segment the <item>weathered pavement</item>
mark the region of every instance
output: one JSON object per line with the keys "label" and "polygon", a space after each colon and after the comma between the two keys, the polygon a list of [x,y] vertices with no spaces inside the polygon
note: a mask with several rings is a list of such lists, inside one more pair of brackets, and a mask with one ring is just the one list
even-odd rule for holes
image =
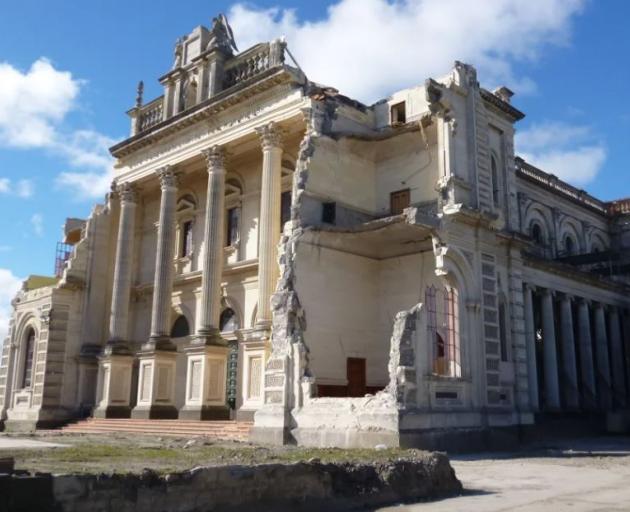
{"label": "weathered pavement", "polygon": [[508,454],[489,454],[463,457],[452,456],[451,463],[467,491],[461,496],[436,502],[385,508],[379,512],[447,512],[550,511],[557,512],[626,511],[630,509],[630,438],[607,438],[568,443],[555,449],[526,453]]}

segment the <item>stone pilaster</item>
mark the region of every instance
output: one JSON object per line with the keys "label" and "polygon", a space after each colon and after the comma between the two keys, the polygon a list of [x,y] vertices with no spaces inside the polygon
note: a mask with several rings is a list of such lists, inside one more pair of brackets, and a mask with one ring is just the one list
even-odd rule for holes
{"label": "stone pilaster", "polygon": [[175,405],[175,371],[176,347],[170,342],[170,319],[176,222],[177,177],[169,165],[157,171],[161,189],[161,198],[158,227],[152,308],[151,333],[149,341],[144,344],[139,355],[139,371],[137,404],[132,413],[133,418],[177,418],[177,412]]}
{"label": "stone pilaster", "polygon": [[602,304],[596,303],[594,307],[595,337],[595,343],[597,370],[597,386],[599,397],[599,404],[602,409],[607,411],[612,409],[612,389],[608,348],[608,339],[606,329],[605,312]]}
{"label": "stone pilaster", "polygon": [[542,320],[543,342],[544,366],[545,398],[545,408],[553,410],[560,410],[560,402],[556,340],[554,313],[554,298],[552,292],[547,288],[542,291]]}
{"label": "stone pilaster", "polygon": [[281,180],[282,142],[281,133],[278,127],[273,122],[257,130],[261,139],[263,156],[262,173],[261,202],[259,226],[259,236],[258,257],[259,261],[258,280],[258,306],[256,327],[265,330],[270,329],[272,318],[270,301],[278,276],[277,250],[280,237]]}
{"label": "stone pilaster", "polygon": [[538,381],[537,372],[536,347],[535,344],[536,343],[534,319],[533,296],[533,288],[529,285],[524,285],[525,326],[526,344],[528,375],[528,385],[530,404],[533,411],[539,411]]}
{"label": "stone pilaster", "polygon": [[203,152],[207,162],[208,179],[204,233],[205,249],[202,266],[202,286],[197,313],[198,320],[195,337],[187,349],[186,399],[184,408],[180,410],[179,417],[183,419],[225,419],[230,415],[226,403],[226,382],[227,360],[229,349],[220,335],[219,324],[221,309],[221,286],[224,252],[225,160],[224,151],[217,145]]}
{"label": "stone pilaster", "polygon": [[561,300],[561,349],[562,353],[563,393],[562,393],[566,406],[571,409],[575,409],[579,408],[579,392],[577,376],[574,333],[572,303],[572,298],[566,294]]}
{"label": "stone pilaster", "polygon": [[120,212],[112,295],[109,330],[109,339],[99,359],[97,394],[97,407],[94,412],[94,417],[128,417],[130,413],[130,394],[133,359],[127,343],[133,256],[137,194],[132,184],[124,183],[117,187],[117,193],[120,200]]}
{"label": "stone pilaster", "polygon": [[612,360],[611,363],[615,404],[621,407],[627,407],[627,402],[625,372],[625,362],[622,356],[624,354],[619,315],[617,307],[611,307],[608,316],[608,331],[610,338],[610,344]]}
{"label": "stone pilaster", "polygon": [[592,342],[590,318],[589,305],[585,299],[578,299],[578,343],[580,358],[580,367],[582,386],[582,398],[583,408],[591,410],[596,408],[597,400],[595,381],[594,362],[592,350]]}

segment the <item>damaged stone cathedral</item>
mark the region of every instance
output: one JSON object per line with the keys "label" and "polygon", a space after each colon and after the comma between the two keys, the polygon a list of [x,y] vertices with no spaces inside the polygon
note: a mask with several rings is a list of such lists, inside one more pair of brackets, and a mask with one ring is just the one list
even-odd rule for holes
{"label": "damaged stone cathedral", "polygon": [[462,433],[517,432],[551,416],[598,417],[622,414],[630,398],[630,200],[603,202],[514,155],[514,125],[525,115],[512,105],[510,89],[485,90],[472,66],[457,61],[449,75],[397,92],[369,107],[308,79],[281,39],[259,44],[239,53],[224,16],[176,41],[173,67],[159,79],[164,95],[145,103],[140,85],[135,106],[127,112],[131,122],[130,136],[110,149],[117,162],[111,191],[86,220],[67,219],[54,277],[30,276],[14,300],[9,332],[0,359],[0,423],[7,431],[52,427],[87,417],[251,422],[251,441],[321,446],[429,446]]}

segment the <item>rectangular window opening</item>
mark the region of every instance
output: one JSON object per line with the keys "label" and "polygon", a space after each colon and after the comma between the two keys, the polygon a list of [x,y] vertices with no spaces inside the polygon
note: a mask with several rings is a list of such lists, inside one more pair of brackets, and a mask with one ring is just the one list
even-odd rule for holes
{"label": "rectangular window opening", "polygon": [[404,101],[393,105],[392,104],[390,113],[391,117],[391,125],[402,124],[406,124],[406,106]]}
{"label": "rectangular window opening", "polygon": [[336,218],[336,202],[326,202],[322,204],[322,222],[329,224],[335,224]]}
{"label": "rectangular window opening", "polygon": [[281,194],[281,221],[280,225],[281,233],[284,228],[284,224],[291,219],[291,209],[292,195],[291,191],[286,191]]}
{"label": "rectangular window opening", "polygon": [[239,228],[240,212],[240,208],[236,207],[232,208],[229,208],[227,212],[226,246],[230,247],[236,245],[239,239]]}
{"label": "rectangular window opening", "polygon": [[183,257],[189,256],[192,252],[193,221],[189,220],[182,224],[182,239],[181,252],[180,256]]}

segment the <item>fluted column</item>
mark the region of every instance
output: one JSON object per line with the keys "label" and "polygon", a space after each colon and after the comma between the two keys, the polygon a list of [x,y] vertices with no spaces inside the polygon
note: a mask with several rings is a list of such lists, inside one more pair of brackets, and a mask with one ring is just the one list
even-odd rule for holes
{"label": "fluted column", "polygon": [[595,381],[594,362],[592,350],[592,342],[589,305],[585,299],[579,299],[578,304],[578,343],[580,358],[580,368],[582,385],[583,401],[583,406],[587,409],[594,409],[597,404],[597,398]]}
{"label": "fluted column", "polygon": [[224,224],[225,178],[224,152],[220,147],[215,146],[203,152],[206,159],[208,176],[204,237],[205,248],[202,266],[202,280],[200,298],[197,309],[197,325],[195,338],[187,349],[187,367],[185,405],[179,412],[179,418],[187,420],[229,419],[229,409],[226,403],[226,384],[227,362],[229,349],[225,341],[220,335],[219,324],[221,308],[221,287],[224,252]]}
{"label": "fluted column", "polygon": [[128,417],[130,413],[131,384],[133,357],[127,344],[128,328],[128,314],[130,306],[131,279],[133,259],[136,207],[137,196],[134,187],[128,183],[123,183],[117,187],[116,191],[120,199],[120,211],[112,294],[109,329],[109,339],[99,359],[97,390],[97,406],[94,412],[94,417]]}
{"label": "fluted column", "polygon": [[572,298],[566,294],[561,300],[561,339],[563,370],[563,395],[567,408],[576,409],[579,407],[579,391],[577,377],[574,331],[572,305]]}
{"label": "fluted column", "polygon": [[542,291],[542,320],[543,342],[544,364],[545,400],[545,406],[549,409],[560,409],[560,402],[557,357],[556,344],[556,338],[554,316],[554,302],[553,295],[550,290],[546,289]]}
{"label": "fluted column", "polygon": [[524,288],[525,322],[526,345],[528,374],[528,385],[531,409],[535,411],[539,410],[538,378],[537,371],[536,346],[533,300],[533,288],[526,284]]}
{"label": "fluted column", "polygon": [[207,190],[204,236],[205,250],[203,264],[201,298],[197,331],[197,338],[205,343],[222,341],[219,335],[219,322],[221,310],[221,287],[224,253],[224,213],[225,191],[225,175],[224,152],[220,147],[215,146],[203,152],[207,162],[208,181]]}
{"label": "fluted column", "polygon": [[169,165],[157,171],[160,182],[161,192],[161,198],[158,225],[153,297],[150,342],[154,347],[159,349],[166,345],[171,348],[169,336],[170,332],[170,317],[173,274],[174,267],[173,262],[175,247],[176,217],[177,184],[177,177]]}
{"label": "fluted column", "polygon": [[136,209],[137,197],[134,186],[126,182],[117,187],[117,192],[120,199],[120,211],[112,295],[109,330],[109,346],[114,349],[119,349],[124,347],[127,340],[128,330],[128,317],[131,287]]}
{"label": "fluted column", "polygon": [[625,375],[625,361],[623,356],[624,352],[623,350],[619,316],[617,307],[611,307],[608,316],[608,331],[610,338],[610,342],[612,361],[612,372],[615,403],[621,407],[625,407],[627,403]]}
{"label": "fluted column", "polygon": [[278,275],[277,250],[280,234],[281,182],[282,140],[280,130],[273,122],[257,130],[261,138],[263,157],[262,172],[261,203],[259,223],[259,238],[258,257],[259,261],[258,274],[258,300],[257,323],[258,328],[266,329],[270,327],[272,318],[270,301]]}
{"label": "fluted column", "polygon": [[608,350],[608,342],[606,330],[605,314],[603,304],[597,303],[594,309],[595,333],[595,342],[597,369],[597,385],[599,393],[599,404],[602,409],[607,410],[612,410],[612,389],[610,371],[610,364]]}

